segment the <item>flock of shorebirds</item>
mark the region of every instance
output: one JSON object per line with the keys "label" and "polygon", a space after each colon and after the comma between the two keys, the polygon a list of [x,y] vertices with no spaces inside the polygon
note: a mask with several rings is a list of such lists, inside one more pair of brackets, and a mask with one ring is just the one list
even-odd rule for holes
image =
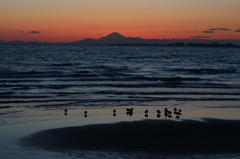
{"label": "flock of shorebirds", "polygon": [[[166,118],[172,118],[172,114],[175,114],[177,119],[179,119],[182,114],[182,110],[180,109],[174,108],[174,113],[173,113],[166,108],[164,110],[164,114]],[[133,114],[133,108],[127,108],[126,110],[126,114],[130,116],[134,115]],[[157,113],[157,117],[160,118],[161,116],[161,112],[159,109],[155,112]],[[146,109],[144,113],[146,114],[143,116],[148,117],[148,115],[149,111],[147,110]],[[116,110],[113,110],[114,113],[116,113]]]}
{"label": "flock of shorebirds", "polygon": [[[172,116],[173,114],[177,116],[176,117],[178,120],[182,114],[182,110],[180,109],[174,108],[174,112],[172,113],[172,111],[169,111],[166,107],[164,110],[164,116],[167,118],[172,118]],[[132,116],[133,114],[133,108],[128,108],[126,109],[126,113],[128,116]],[[161,116],[161,112],[159,109],[155,112],[157,113],[157,118],[160,118]],[[145,115],[143,116],[148,117],[148,115],[149,111],[147,110],[144,111]],[[84,117],[86,118],[88,114],[88,113],[85,109],[84,113]],[[116,116],[116,111],[114,108],[113,112],[113,116]],[[65,109],[64,108],[65,115],[67,115],[67,111],[69,110]]]}

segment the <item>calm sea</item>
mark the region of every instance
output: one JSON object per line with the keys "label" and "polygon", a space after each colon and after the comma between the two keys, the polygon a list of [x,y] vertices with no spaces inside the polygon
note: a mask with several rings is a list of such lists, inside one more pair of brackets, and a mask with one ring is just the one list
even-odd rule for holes
{"label": "calm sea", "polygon": [[[143,46],[80,46],[58,45],[0,45],[0,108],[33,107],[74,107],[83,106],[87,107],[146,106],[154,106],[161,105],[162,102],[170,101],[185,102],[189,101],[202,102],[200,101],[225,103],[217,106],[221,107],[225,106],[238,107],[240,106],[232,103],[240,102],[240,49],[236,48],[218,48],[196,47],[165,47]],[[210,103],[204,107],[213,107]]]}

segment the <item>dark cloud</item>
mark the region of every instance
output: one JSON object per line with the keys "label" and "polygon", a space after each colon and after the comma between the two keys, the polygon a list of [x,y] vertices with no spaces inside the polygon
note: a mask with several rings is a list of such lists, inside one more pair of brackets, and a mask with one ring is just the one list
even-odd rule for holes
{"label": "dark cloud", "polygon": [[32,30],[33,31],[29,31],[29,33],[37,34],[41,32],[40,31]]}
{"label": "dark cloud", "polygon": [[203,31],[203,33],[215,33],[215,32],[211,30],[209,31]]}
{"label": "dark cloud", "polygon": [[203,39],[212,38],[209,36],[193,36],[189,38],[193,39]]}
{"label": "dark cloud", "polygon": [[209,30],[213,31],[218,30],[228,31],[232,29],[226,28],[210,28]]}
{"label": "dark cloud", "polygon": [[20,31],[18,32],[23,33],[25,31]]}
{"label": "dark cloud", "polygon": [[238,30],[235,30],[235,32],[240,32],[240,29],[236,29]]}
{"label": "dark cloud", "polygon": [[183,31],[186,33],[197,33],[197,31]]}

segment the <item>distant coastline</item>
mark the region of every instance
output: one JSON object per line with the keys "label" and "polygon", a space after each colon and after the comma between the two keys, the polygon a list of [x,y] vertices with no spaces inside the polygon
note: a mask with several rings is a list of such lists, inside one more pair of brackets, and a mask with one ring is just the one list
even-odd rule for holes
{"label": "distant coastline", "polygon": [[188,47],[234,47],[239,48],[240,46],[240,39],[145,39],[138,37],[126,37],[116,32],[114,32],[104,37],[97,39],[92,39],[88,38],[80,41],[70,42],[65,43],[61,42],[62,43],[41,42],[31,41],[27,42],[16,40],[18,41],[13,41],[9,42],[1,40],[0,41],[0,45],[5,45],[3,44],[12,45],[39,45],[37,44],[46,45],[53,45],[51,44],[60,45],[106,45],[127,46],[167,46]]}
{"label": "distant coastline", "polygon": [[216,44],[212,43],[214,44],[202,43],[186,43],[188,44],[182,43],[170,43],[168,44],[111,44],[109,45],[116,46],[170,46],[185,47],[229,47],[240,48],[240,45],[235,45],[231,43],[221,44]]}

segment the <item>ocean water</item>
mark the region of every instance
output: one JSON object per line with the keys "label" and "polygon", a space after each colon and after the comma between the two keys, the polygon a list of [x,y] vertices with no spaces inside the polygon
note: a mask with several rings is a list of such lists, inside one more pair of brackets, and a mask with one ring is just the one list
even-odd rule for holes
{"label": "ocean water", "polygon": [[226,106],[240,107],[234,104],[240,101],[240,53],[238,48],[170,47],[134,46],[78,46],[56,45],[21,45],[17,46],[9,45],[1,45],[0,50],[0,108],[8,108],[33,107],[70,107],[74,106],[97,107],[128,106],[155,106],[162,102],[169,101],[174,101],[185,102],[189,101],[202,102],[202,101],[223,103],[217,107]]}
{"label": "ocean water", "polygon": [[[229,119],[240,120],[240,79],[240,48],[183,47],[128,46],[88,46],[66,45],[0,45],[0,153],[2,158],[48,158],[159,158],[154,155],[150,157],[143,152],[129,153],[89,151],[81,151],[65,153],[52,152],[31,148],[25,148],[17,144],[16,140],[31,133],[47,129],[52,129],[64,127],[138,120],[145,119],[144,110],[149,109],[148,119],[157,119],[156,108],[162,111],[166,108],[171,110],[175,107],[184,111],[181,117],[184,121],[190,117],[202,118],[207,117],[214,117],[222,119]],[[195,154],[191,156],[179,156],[183,158],[239,158],[238,154],[225,155],[217,154],[206,156]],[[126,115],[126,108],[134,108],[134,114],[130,117]],[[223,132],[236,134],[240,130],[223,129]],[[201,133],[198,126],[189,125],[189,129]],[[220,129],[218,124],[211,124],[211,129],[215,132]],[[167,130],[170,138],[173,133],[179,135],[175,130]],[[83,113],[86,108],[90,113],[86,119]],[[112,113],[113,108],[117,110],[117,116],[113,118]],[[64,114],[64,109],[68,109],[68,115]],[[167,119],[161,116],[162,122]],[[206,130],[203,125],[202,131]],[[179,127],[176,121],[175,126]],[[162,158],[167,158],[163,154]],[[207,130],[206,134],[211,132]]]}

